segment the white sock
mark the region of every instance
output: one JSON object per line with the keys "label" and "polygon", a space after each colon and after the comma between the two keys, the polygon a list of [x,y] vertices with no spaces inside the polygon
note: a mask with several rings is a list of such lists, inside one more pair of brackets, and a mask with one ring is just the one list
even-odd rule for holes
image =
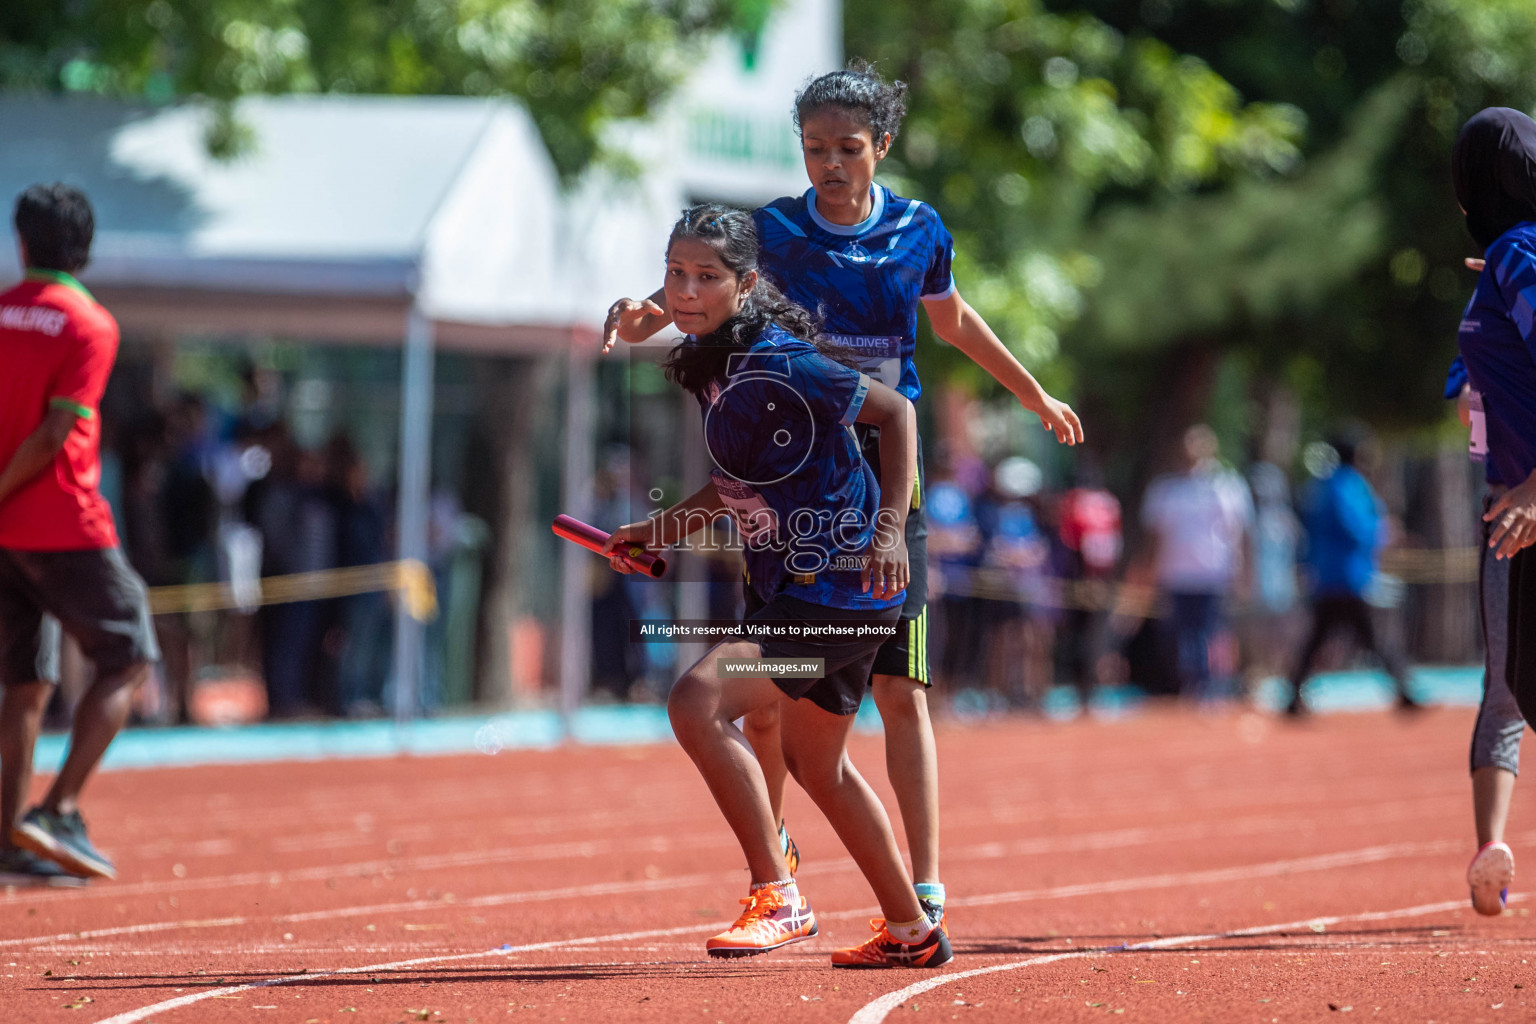
{"label": "white sock", "polygon": [[934,925],[925,917],[921,916],[915,922],[899,923],[887,921],[885,927],[888,934],[899,942],[911,945],[920,944],[933,932]]}
{"label": "white sock", "polygon": [[798,899],[798,889],[795,879],[767,882],[753,882],[750,888],[753,893],[769,887],[777,887],[788,898],[792,900]]}

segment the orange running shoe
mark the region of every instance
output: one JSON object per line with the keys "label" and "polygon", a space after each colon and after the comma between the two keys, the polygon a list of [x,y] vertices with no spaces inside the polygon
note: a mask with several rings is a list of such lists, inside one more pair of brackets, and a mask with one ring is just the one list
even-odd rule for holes
{"label": "orange running shoe", "polygon": [[950,961],[954,956],[947,937],[941,928],[933,927],[925,938],[915,943],[901,942],[888,932],[885,919],[873,919],[870,924],[876,935],[862,945],[834,951],[831,960],[833,967],[854,968],[888,968],[895,967],[936,968]]}
{"label": "orange running shoe", "polygon": [[803,895],[791,900],[780,885],[769,885],[757,889],[740,901],[747,908],[730,929],[707,940],[706,947],[708,954],[715,957],[742,957],[768,952],[816,935],[818,927],[814,914]]}

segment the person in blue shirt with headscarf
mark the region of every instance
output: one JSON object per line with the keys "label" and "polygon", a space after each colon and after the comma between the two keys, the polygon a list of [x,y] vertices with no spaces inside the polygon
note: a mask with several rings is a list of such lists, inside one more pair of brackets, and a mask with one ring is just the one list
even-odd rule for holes
{"label": "person in blue shirt with headscarf", "polygon": [[[1485,259],[1468,263],[1481,273],[1458,329],[1458,346],[1470,389],[1479,396],[1490,483],[1490,501],[1484,517],[1487,548],[1496,562],[1505,562],[1508,575],[1503,637],[1498,636],[1490,617],[1499,615],[1485,578],[1483,600],[1490,666],[1502,659],[1505,682],[1526,722],[1536,710],[1536,566],[1528,549],[1536,539],[1536,321],[1536,124],[1526,114],[1507,108],[1488,108],[1471,117],[1457,137],[1452,156],[1453,187],[1468,228]],[[1474,733],[1474,795],[1480,847],[1467,872],[1474,906],[1481,914],[1498,914],[1503,910],[1514,871],[1513,853],[1502,839],[1517,763],[1479,765]]]}

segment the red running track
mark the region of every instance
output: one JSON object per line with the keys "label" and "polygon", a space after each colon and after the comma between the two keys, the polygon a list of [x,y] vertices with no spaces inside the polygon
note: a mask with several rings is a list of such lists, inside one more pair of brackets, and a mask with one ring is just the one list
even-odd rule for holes
{"label": "red running track", "polygon": [[[702,939],[734,917],[747,882],[740,856],[686,757],[673,746],[107,773],[87,795],[94,837],[119,859],[123,880],[71,891],[13,890],[0,899],[0,997],[9,1021],[211,1022],[580,1021],[632,1022],[1221,1021],[1373,1020],[1460,1022],[1536,1020],[1536,930],[1521,902],[1500,918],[1480,919],[1469,909],[1462,874],[1473,849],[1465,760],[1470,710],[1326,716],[1300,726],[1258,716],[1161,709],[1128,720],[1054,725],[1024,719],[939,728],[944,808],[944,865],[957,958],[943,971],[834,971],[826,959],[833,948],[863,940],[874,900],[804,795],[790,794],[789,823],[806,858],[800,878],[823,923],[820,937],[760,958],[715,962],[703,956]],[[1517,855],[1536,865],[1536,823],[1518,795],[1512,829]],[[887,800],[880,738],[859,737],[852,754]]]}

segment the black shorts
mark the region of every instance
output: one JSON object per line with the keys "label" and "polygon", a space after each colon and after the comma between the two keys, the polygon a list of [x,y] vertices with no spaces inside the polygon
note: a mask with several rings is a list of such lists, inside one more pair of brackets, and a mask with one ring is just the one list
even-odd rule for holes
{"label": "black shorts", "polygon": [[0,684],[18,684],[36,681],[58,682],[60,627],[78,643],[100,677],[122,673],[137,664],[159,660],[159,650],[151,620],[145,585],[117,548],[68,551],[30,551],[0,548]]}
{"label": "black shorts", "polygon": [[[910,579],[902,608],[897,636],[884,644],[877,653],[871,673],[915,679],[927,687],[932,685],[927,648],[928,620],[927,607],[928,585],[926,537],[926,514],[923,499],[926,484],[921,440],[918,449],[918,475],[906,524],[905,537],[909,560]],[[881,474],[879,459],[879,428],[861,425],[857,428],[863,454],[879,481]]]}
{"label": "black shorts", "polygon": [[[850,715],[857,712],[866,689],[871,666],[881,642],[878,638],[866,640],[828,639],[788,640],[769,639],[760,642],[763,657],[778,659],[824,659],[825,675],[821,678],[774,678],[774,683],[792,699],[808,699],[821,708],[837,715]],[[758,601],[756,608],[747,615],[748,620],[844,621],[870,623],[895,623],[901,610],[895,607],[877,611],[832,608],[803,601],[782,594],[765,604]]]}

